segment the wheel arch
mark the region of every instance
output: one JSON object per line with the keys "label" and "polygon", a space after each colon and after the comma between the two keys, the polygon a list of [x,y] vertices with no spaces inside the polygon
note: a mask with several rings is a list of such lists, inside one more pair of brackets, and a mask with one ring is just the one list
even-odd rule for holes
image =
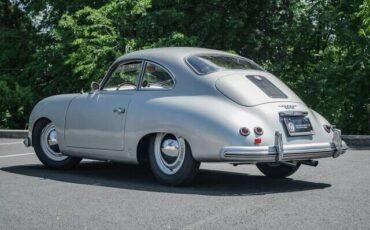
{"label": "wheel arch", "polygon": [[47,120],[51,122],[52,121],[48,118],[44,116],[37,118],[37,120],[35,120],[32,126],[32,134],[31,143],[34,143],[35,133],[35,128],[37,124],[44,120]]}
{"label": "wheel arch", "polygon": [[153,133],[149,133],[141,137],[138,143],[137,142],[136,153],[136,157],[139,164],[147,164],[149,161],[149,147],[150,139],[154,137],[158,133],[156,132],[151,132]]}

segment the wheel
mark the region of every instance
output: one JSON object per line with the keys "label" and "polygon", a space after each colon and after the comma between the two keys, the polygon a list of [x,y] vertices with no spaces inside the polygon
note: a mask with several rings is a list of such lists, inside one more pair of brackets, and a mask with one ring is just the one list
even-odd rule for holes
{"label": "wheel", "polygon": [[292,166],[284,164],[278,163],[261,163],[256,165],[259,170],[265,175],[268,177],[277,178],[284,178],[289,176],[296,172],[300,166],[300,163],[297,163],[296,166]]}
{"label": "wheel", "polygon": [[56,129],[54,124],[48,120],[44,119],[36,123],[34,130],[33,146],[35,151],[38,158],[45,166],[49,168],[60,169],[69,169],[74,167],[82,160],[79,158],[63,155],[59,150],[57,134]]}
{"label": "wheel", "polygon": [[157,180],[162,183],[172,185],[184,185],[190,183],[197,173],[199,169],[200,164],[201,163],[193,159],[190,147],[183,137],[182,137],[167,133],[158,133],[150,139],[149,154],[149,160],[150,166]]}

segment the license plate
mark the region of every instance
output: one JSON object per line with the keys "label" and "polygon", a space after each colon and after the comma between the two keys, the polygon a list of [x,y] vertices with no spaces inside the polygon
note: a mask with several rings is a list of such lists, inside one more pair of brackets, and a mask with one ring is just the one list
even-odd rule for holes
{"label": "license plate", "polygon": [[290,136],[308,135],[312,135],[313,133],[313,131],[311,123],[308,117],[302,116],[293,116],[289,117],[284,117],[284,122],[287,130]]}

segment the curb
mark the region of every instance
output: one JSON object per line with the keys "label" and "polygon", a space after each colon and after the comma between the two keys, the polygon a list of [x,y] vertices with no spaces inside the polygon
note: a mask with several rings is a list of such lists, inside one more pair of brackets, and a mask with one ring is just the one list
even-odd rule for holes
{"label": "curb", "polygon": [[28,135],[28,130],[20,130],[4,129],[0,129],[0,138],[26,138]]}

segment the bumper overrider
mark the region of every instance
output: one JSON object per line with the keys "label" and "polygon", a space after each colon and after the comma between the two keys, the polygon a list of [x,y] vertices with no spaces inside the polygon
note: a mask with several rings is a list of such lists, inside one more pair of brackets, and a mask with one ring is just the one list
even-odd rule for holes
{"label": "bumper overrider", "polygon": [[25,146],[26,147],[30,147],[31,145],[31,141],[30,137],[26,137],[23,141],[23,143]]}
{"label": "bumper overrider", "polygon": [[335,158],[345,153],[348,148],[346,144],[342,141],[340,129],[333,129],[333,138],[332,142],[315,143],[305,144],[297,144],[283,145],[281,132],[275,131],[275,144],[272,146],[228,146],[221,149],[221,159],[226,161],[251,163],[268,162],[291,161],[301,161],[322,158],[333,157]]}

